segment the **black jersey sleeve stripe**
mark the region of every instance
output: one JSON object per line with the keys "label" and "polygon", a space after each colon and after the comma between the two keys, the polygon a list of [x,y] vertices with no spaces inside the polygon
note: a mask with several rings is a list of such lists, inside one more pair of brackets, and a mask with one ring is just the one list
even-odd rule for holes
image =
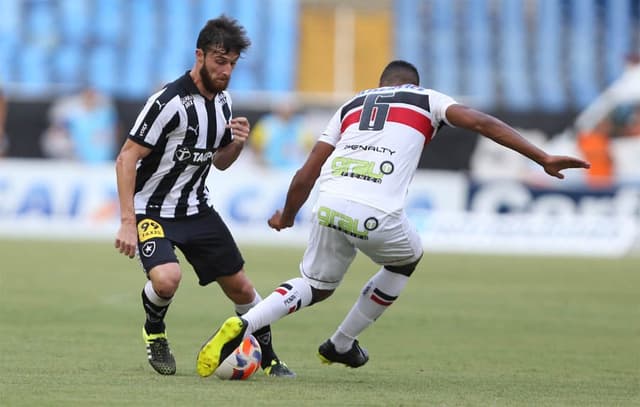
{"label": "black jersey sleeve stripe", "polygon": [[146,142],[138,137],[137,137],[133,135],[128,135],[128,139],[142,146],[149,148],[153,148],[154,146],[151,144]]}
{"label": "black jersey sleeve stripe", "polygon": [[354,99],[349,103],[342,108],[341,113],[341,122],[348,113],[349,112],[355,108],[363,105],[366,96],[359,96]]}

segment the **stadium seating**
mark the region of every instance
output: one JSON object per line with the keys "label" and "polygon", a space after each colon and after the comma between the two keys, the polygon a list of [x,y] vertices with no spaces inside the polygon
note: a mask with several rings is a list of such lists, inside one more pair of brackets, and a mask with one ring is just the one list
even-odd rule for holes
{"label": "stadium seating", "polygon": [[584,106],[594,99],[598,93],[596,75],[596,48],[592,45],[597,41],[596,30],[596,19],[594,2],[584,1],[578,1],[573,3],[570,13],[570,18],[571,28],[569,38],[569,60],[571,61],[572,73],[570,81],[572,96],[579,106]]}
{"label": "stadium seating", "polygon": [[498,71],[502,79],[501,88],[503,92],[504,103],[512,109],[517,110],[524,110],[531,106],[531,91],[527,79],[527,66],[532,55],[527,52],[525,31],[522,27],[526,27],[523,2],[518,1],[505,1],[498,18],[499,32],[499,45],[502,51],[498,53]]}
{"label": "stadium seating", "polygon": [[492,73],[491,58],[491,45],[492,37],[488,17],[488,6],[485,0],[470,0],[464,18],[463,23],[466,28],[465,36],[460,39],[468,44],[463,54],[468,63],[462,66],[464,77],[468,85],[468,92],[474,98],[471,102],[475,106],[482,108],[493,107],[495,100],[494,83],[495,79]]}
{"label": "stadium seating", "polygon": [[[10,92],[37,96],[89,82],[118,98],[139,99],[168,80],[172,80],[191,66],[198,32],[207,19],[224,13],[238,19],[246,28],[253,44],[234,73],[231,89],[237,91],[287,92],[296,90],[299,66],[300,23],[305,0],[39,0],[35,1],[3,0],[0,15],[0,80]],[[627,54],[640,53],[640,6],[637,0],[509,0],[390,0],[389,7],[394,34],[389,40],[396,57],[415,62],[421,73],[424,85],[453,95],[467,98],[483,108],[503,108],[519,111],[538,109],[554,112],[582,108],[623,72]],[[327,83],[326,92],[333,91],[332,84]]]}
{"label": "stadium seating", "polygon": [[126,37],[125,30],[127,27],[121,17],[122,11],[121,11],[126,4],[125,0],[111,0],[109,1],[98,1],[95,6],[95,18],[92,23],[93,32],[96,42],[102,44],[116,46]]}
{"label": "stadium seating", "polygon": [[535,32],[535,56],[535,81],[536,95],[543,109],[552,111],[564,109],[567,99],[563,91],[561,65],[561,58],[562,54],[561,43],[558,39],[562,37],[561,14],[560,9],[557,5],[557,0],[540,0]]}
{"label": "stadium seating", "polygon": [[[59,29],[61,36],[61,42],[68,44],[82,45],[91,40],[91,37],[88,35],[90,27],[94,24],[94,20],[98,24],[104,24],[102,21],[106,18],[114,16],[96,14],[96,18],[91,19],[89,3],[84,1],[66,0],[57,1],[57,9],[52,9],[52,17],[57,15],[60,22]],[[104,4],[109,2],[100,2]],[[30,11],[27,8],[26,12]]]}
{"label": "stadium seating", "polygon": [[118,67],[119,65],[117,51],[112,47],[101,45],[91,49],[88,58],[88,69],[87,78],[89,83],[99,90],[105,93],[110,94],[116,93],[118,81]]}
{"label": "stadium seating", "polygon": [[79,78],[83,77],[84,73],[81,69],[83,65],[83,48],[77,45],[71,44],[59,47],[55,53],[53,54],[51,64],[52,74],[60,85],[64,87],[73,87]]}
{"label": "stadium seating", "polygon": [[431,69],[432,77],[428,80],[434,84],[431,87],[452,95],[456,95],[460,94],[457,78],[460,65],[458,58],[458,49],[457,44],[459,31],[455,29],[456,25],[455,10],[455,3],[448,0],[434,0],[431,5],[430,16],[431,33],[427,48],[431,50],[431,60],[438,62],[432,64]]}
{"label": "stadium seating", "polygon": [[631,3],[623,1],[609,1],[606,17],[605,47],[608,51],[606,54],[606,81],[610,82],[616,79],[622,71],[626,53],[631,49],[631,44],[632,32],[638,32],[638,17],[636,14],[635,29],[632,25],[631,20],[632,14]]}
{"label": "stadium seating", "polygon": [[19,34],[22,30],[22,21],[20,17],[20,8],[18,2],[4,2],[0,16],[0,83],[14,80],[13,76],[15,68],[13,60],[21,39]]}
{"label": "stadium seating", "polygon": [[297,42],[299,34],[297,21],[299,12],[297,0],[269,0],[265,14],[271,22],[266,28],[266,34],[259,39],[267,44],[256,44],[256,49],[269,49],[269,55],[257,64],[263,64],[264,69],[265,85],[264,91],[281,92],[295,89],[296,83],[296,73],[295,69],[298,55],[297,50]]}

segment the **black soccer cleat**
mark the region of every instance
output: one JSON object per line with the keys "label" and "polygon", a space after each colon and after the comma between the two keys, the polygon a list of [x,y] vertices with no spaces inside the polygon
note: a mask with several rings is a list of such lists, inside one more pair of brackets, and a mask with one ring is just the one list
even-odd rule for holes
{"label": "black soccer cleat", "polygon": [[278,359],[273,359],[270,364],[270,365],[265,368],[264,367],[264,371],[267,376],[275,377],[292,378],[296,378],[296,373],[291,370],[286,364]]}
{"label": "black soccer cleat", "polygon": [[340,363],[352,368],[356,368],[366,364],[369,359],[368,353],[366,349],[359,346],[358,340],[354,340],[351,349],[345,353],[338,353],[335,348],[334,344],[329,339],[319,346],[318,355],[321,360],[324,364]]}
{"label": "black soccer cleat", "polygon": [[165,332],[157,334],[148,334],[143,326],[142,334],[146,347],[149,364],[161,375],[174,375],[176,371],[176,363],[169,346]]}

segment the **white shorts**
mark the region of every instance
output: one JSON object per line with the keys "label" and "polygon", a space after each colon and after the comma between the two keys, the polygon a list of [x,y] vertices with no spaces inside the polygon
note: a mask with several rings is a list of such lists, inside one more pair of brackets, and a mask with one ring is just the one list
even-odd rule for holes
{"label": "white shorts", "polygon": [[355,257],[358,249],[376,263],[381,265],[400,266],[416,262],[423,254],[422,243],[416,230],[409,222],[403,210],[389,213],[355,202],[332,196],[320,196],[312,215],[312,224],[307,248],[300,264],[301,275],[314,288],[328,290],[337,288]]}

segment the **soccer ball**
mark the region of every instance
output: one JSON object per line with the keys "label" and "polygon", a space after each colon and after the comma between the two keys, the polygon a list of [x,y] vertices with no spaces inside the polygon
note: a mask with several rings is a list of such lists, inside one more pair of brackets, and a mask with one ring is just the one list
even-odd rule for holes
{"label": "soccer ball", "polygon": [[241,343],[219,366],[214,373],[218,378],[225,380],[245,380],[252,376],[260,367],[262,355],[261,349],[257,339],[252,335],[248,335]]}

